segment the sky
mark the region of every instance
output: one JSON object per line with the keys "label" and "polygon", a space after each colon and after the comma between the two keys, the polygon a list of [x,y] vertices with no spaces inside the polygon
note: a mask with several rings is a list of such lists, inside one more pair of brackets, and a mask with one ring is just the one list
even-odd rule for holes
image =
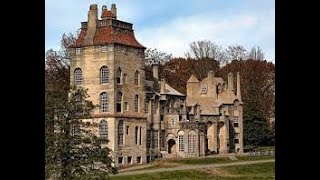
{"label": "sky", "polygon": [[274,0],[163,0],[159,1],[141,0],[111,0],[107,1],[97,0],[45,0],[45,50],[51,49],[59,50],[60,46],[60,41],[63,33],[76,32],[80,27],[82,22],[87,21],[87,17],[90,4],[98,4],[98,16],[100,16],[102,5],[106,5],[109,10],[112,3],[115,3],[117,8],[117,19],[128,22],[133,24],[136,39],[143,45],[148,48],[155,48],[163,52],[171,54],[175,57],[184,57],[184,53],[189,50],[189,44],[194,41],[203,40],[209,40],[225,48],[230,45],[238,44],[244,46],[248,51],[254,46],[259,46],[265,54],[266,60],[275,62],[275,4]]}

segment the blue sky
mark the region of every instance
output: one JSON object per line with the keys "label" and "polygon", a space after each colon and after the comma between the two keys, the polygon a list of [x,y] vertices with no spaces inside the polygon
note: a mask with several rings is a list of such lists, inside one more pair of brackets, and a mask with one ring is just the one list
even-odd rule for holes
{"label": "blue sky", "polygon": [[109,10],[112,3],[116,3],[118,19],[132,23],[135,31],[136,38],[140,43],[149,48],[156,48],[161,51],[172,54],[174,56],[184,56],[184,53],[189,50],[189,45],[192,41],[203,40],[209,40],[224,47],[235,44],[240,44],[249,50],[252,46],[260,46],[264,53],[267,60],[275,62],[275,4],[274,0],[163,0],[159,1],[141,0],[111,0],[107,1],[95,0],[45,0],[45,50],[52,49],[59,50],[61,37],[63,33],[76,32],[80,27],[80,22],[87,21],[87,15],[90,4],[98,4],[98,11],[100,16],[102,5],[107,5]]}

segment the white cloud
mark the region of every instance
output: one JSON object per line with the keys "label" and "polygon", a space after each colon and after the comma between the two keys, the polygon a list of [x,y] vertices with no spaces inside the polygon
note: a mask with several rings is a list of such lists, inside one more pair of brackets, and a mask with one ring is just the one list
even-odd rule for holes
{"label": "white cloud", "polygon": [[[263,50],[264,42],[260,41],[267,35],[263,34],[271,29],[269,28],[264,29],[259,27],[264,25],[260,19],[265,17],[260,17],[252,14],[235,16],[230,16],[220,17],[216,14],[212,13],[204,13],[186,17],[180,17],[172,20],[166,23],[151,27],[147,27],[143,29],[139,29],[135,31],[138,41],[147,47],[156,48],[162,51],[173,54],[173,56],[184,56],[184,54],[189,48],[189,44],[193,41],[202,40],[206,39],[216,43],[225,47],[232,44],[242,44],[248,49],[255,45],[253,42],[257,43]],[[263,31],[255,34],[256,30]],[[267,52],[267,58],[271,58]],[[272,21],[268,22],[272,24]],[[254,33],[254,38],[252,35]]]}

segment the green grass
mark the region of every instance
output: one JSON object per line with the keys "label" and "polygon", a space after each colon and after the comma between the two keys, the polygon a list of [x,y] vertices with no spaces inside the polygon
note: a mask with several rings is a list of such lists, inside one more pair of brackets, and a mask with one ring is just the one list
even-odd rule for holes
{"label": "green grass", "polygon": [[196,170],[185,170],[169,172],[165,172],[145,174],[136,175],[118,176],[111,177],[111,180],[152,180],[193,180],[213,179],[226,180],[246,180],[250,179],[255,180],[268,180],[275,179],[274,174],[275,170],[275,162],[270,162],[272,163],[267,163],[247,165],[232,166],[219,168],[215,168]]}
{"label": "green grass", "polygon": [[178,159],[172,160],[168,160],[168,162],[175,163],[184,164],[195,165],[200,164],[204,164],[221,163],[233,161],[231,160],[227,157],[208,157],[206,158],[200,158],[196,159],[194,158]]}
{"label": "green grass", "polygon": [[270,159],[274,159],[275,158],[274,154],[273,156],[237,156],[235,157],[239,160],[246,160],[244,161],[251,160],[259,160]]}
{"label": "green grass", "polygon": [[239,160],[231,160],[226,157],[210,157],[197,159],[193,158],[185,159],[165,160],[158,160],[151,163],[149,167],[141,168],[142,169],[128,170],[129,171],[134,171],[147,170],[163,168],[176,167],[180,165],[195,165],[206,164],[221,163],[225,163],[241,161],[260,160],[270,159],[274,159],[274,156],[250,156],[252,157],[246,156],[237,156],[237,159]]}

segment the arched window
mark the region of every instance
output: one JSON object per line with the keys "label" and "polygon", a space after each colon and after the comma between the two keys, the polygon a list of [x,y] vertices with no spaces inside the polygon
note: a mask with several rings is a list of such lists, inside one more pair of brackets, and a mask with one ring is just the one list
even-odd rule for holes
{"label": "arched window", "polygon": [[123,120],[119,120],[118,125],[118,145],[123,145]]}
{"label": "arched window", "polygon": [[197,141],[196,136],[196,132],[194,130],[190,130],[192,131],[189,131],[188,138],[188,153],[193,154],[197,153],[196,152],[196,141],[197,143],[196,139]]}
{"label": "arched window", "polygon": [[78,69],[75,69],[74,73],[74,77],[75,85],[81,85],[82,83],[82,79],[83,81],[82,76],[82,70],[80,68],[76,68]]}
{"label": "arched window", "polygon": [[108,112],[108,94],[105,92],[104,92],[100,94],[100,112]]}
{"label": "arched window", "polygon": [[122,108],[121,110],[122,106],[122,93],[120,92],[117,93],[116,102],[116,112],[121,112]]}
{"label": "arched window", "polygon": [[100,138],[104,144],[107,140],[108,138],[108,126],[107,121],[103,119],[104,120],[101,120],[99,127],[99,132]]}
{"label": "arched window", "polygon": [[122,72],[121,68],[119,67],[116,74],[116,78],[117,84],[121,84],[121,80]]}
{"label": "arched window", "polygon": [[102,68],[101,66],[100,73],[101,84],[106,83],[108,83],[109,79],[109,69],[105,66],[103,66]]}
{"label": "arched window", "polygon": [[135,71],[134,78],[134,85],[139,85],[139,71]]}
{"label": "arched window", "polygon": [[135,112],[139,112],[139,96],[137,95],[135,95],[134,105],[135,109]]}
{"label": "arched window", "polygon": [[183,131],[179,131],[178,134],[179,149],[180,152],[183,152],[184,150],[184,132]]}

